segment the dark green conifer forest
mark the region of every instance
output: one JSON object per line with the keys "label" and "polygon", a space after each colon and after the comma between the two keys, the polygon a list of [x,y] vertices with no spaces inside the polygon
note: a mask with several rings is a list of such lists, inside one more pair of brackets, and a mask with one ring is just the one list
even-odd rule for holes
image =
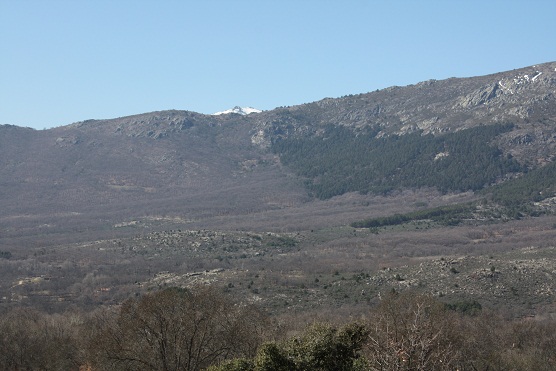
{"label": "dark green conifer forest", "polygon": [[364,193],[386,193],[392,190],[407,187],[435,187],[443,192],[456,191],[477,191],[493,183],[505,173],[516,173],[524,170],[523,166],[491,144],[494,138],[512,128],[510,124],[503,125],[499,124],[472,128],[442,135],[425,135],[420,131],[409,134],[380,137],[378,128],[366,129],[356,132],[341,126],[327,126],[322,134],[304,138],[289,138],[276,140],[272,147],[274,152],[280,155],[281,161],[305,179],[309,189],[318,198],[325,199],[348,192],[356,191]]}

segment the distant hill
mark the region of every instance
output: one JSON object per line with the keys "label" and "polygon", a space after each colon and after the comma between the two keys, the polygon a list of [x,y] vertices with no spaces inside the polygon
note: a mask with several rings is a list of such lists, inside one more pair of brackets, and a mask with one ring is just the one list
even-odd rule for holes
{"label": "distant hill", "polygon": [[454,193],[479,190],[512,179],[553,162],[556,152],[556,61],[486,76],[428,81],[404,87],[393,87],[369,93],[326,99],[297,106],[278,108],[249,115],[234,114],[206,115],[185,111],[162,111],[106,120],[89,120],[42,131],[12,126],[0,126],[0,221],[8,226],[28,220],[30,225],[47,227],[58,216],[70,224],[79,221],[79,228],[92,222],[122,220],[130,215],[176,217],[191,221],[230,216],[237,216],[302,206],[315,198],[325,199],[351,192],[386,195],[395,190],[425,188]]}

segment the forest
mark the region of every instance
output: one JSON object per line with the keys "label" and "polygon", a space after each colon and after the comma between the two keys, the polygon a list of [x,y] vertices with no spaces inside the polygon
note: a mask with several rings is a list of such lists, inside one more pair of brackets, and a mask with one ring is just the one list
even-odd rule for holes
{"label": "forest", "polygon": [[539,202],[553,196],[556,189],[556,162],[551,163],[528,172],[521,177],[503,183],[495,186],[489,190],[482,193],[492,195],[492,200],[507,207],[522,208],[530,202]]}
{"label": "forest", "polygon": [[420,130],[410,134],[377,137],[378,128],[370,128],[355,132],[345,127],[328,125],[321,135],[299,138],[277,138],[271,147],[284,164],[306,179],[306,185],[317,198],[326,199],[349,192],[376,193],[383,193],[402,188],[435,187],[443,192],[456,191],[477,191],[492,184],[505,174],[522,172],[525,168],[509,156],[504,156],[501,151],[489,143],[497,136],[512,129],[512,124],[497,124],[472,128],[435,136],[431,134],[423,135]]}

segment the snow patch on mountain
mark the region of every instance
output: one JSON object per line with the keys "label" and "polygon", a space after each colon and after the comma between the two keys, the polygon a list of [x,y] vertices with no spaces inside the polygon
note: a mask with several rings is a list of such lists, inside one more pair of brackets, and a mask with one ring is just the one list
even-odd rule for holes
{"label": "snow patch on mountain", "polygon": [[218,115],[236,113],[234,114],[247,115],[253,113],[259,113],[263,111],[256,109],[252,107],[243,107],[235,106],[234,108],[214,113],[213,115]]}

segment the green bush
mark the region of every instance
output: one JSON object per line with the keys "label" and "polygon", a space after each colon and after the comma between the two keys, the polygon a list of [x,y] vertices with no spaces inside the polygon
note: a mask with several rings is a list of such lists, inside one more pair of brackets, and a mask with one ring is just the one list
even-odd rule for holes
{"label": "green bush", "polygon": [[360,352],[367,339],[368,332],[365,326],[353,323],[338,329],[329,324],[318,323],[309,327],[301,334],[281,342],[273,342],[264,344],[260,347],[254,360],[233,360],[211,368],[210,371],[241,371],[245,370],[266,371],[322,371],[326,370],[355,371],[367,369],[366,360],[360,357]]}

